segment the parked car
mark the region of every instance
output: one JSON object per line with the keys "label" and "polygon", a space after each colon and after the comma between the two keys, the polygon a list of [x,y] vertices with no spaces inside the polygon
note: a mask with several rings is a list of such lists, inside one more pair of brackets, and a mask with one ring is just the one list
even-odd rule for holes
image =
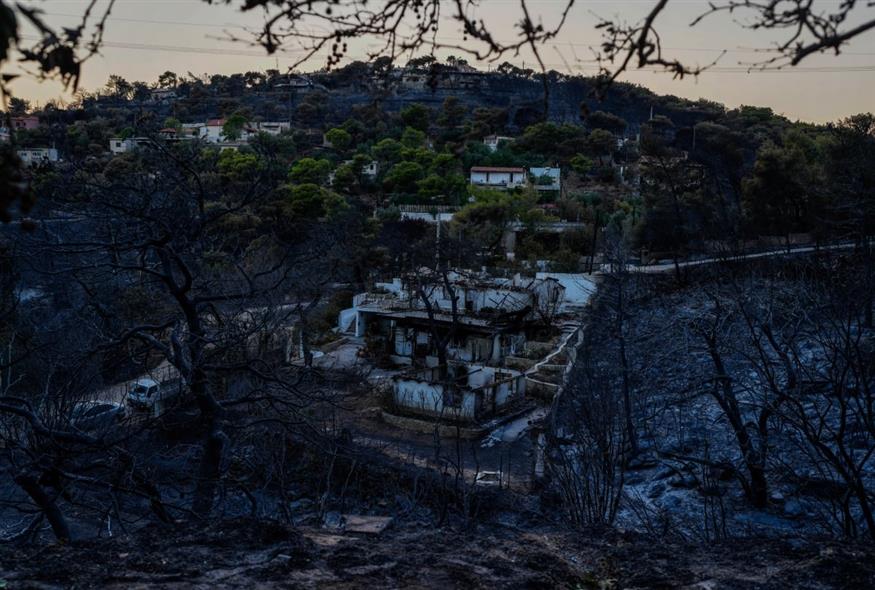
{"label": "parked car", "polygon": [[71,422],[74,427],[83,431],[104,431],[115,427],[126,417],[127,413],[125,406],[117,403],[96,401],[88,401],[75,404],[71,413]]}
{"label": "parked car", "polygon": [[168,401],[180,393],[180,383],[179,379],[171,379],[166,381],[160,382],[150,378],[140,378],[132,383],[127,394],[127,400],[130,405],[138,409],[154,409],[156,405]]}
{"label": "parked car", "polygon": [[500,473],[496,471],[482,471],[476,474],[475,485],[489,487],[500,487],[502,482]]}

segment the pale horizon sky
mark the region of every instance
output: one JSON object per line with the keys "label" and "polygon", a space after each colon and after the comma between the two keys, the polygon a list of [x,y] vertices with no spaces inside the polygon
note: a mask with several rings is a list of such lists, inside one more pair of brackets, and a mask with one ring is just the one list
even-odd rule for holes
{"label": "pale horizon sky", "polygon": [[[824,122],[875,109],[875,32],[860,36],[844,49],[842,56],[817,55],[786,71],[745,73],[743,65],[762,58],[754,49],[767,47],[776,38],[769,33],[746,31],[726,15],[713,15],[692,29],[688,23],[708,6],[706,1],[674,0],[657,22],[667,54],[695,64],[707,65],[726,50],[715,71],[707,71],[695,79],[673,80],[665,73],[629,71],[620,79],[642,85],[660,94],[671,94],[691,99],[705,98],[723,103],[731,108],[742,104],[767,106],[793,120]],[[243,15],[233,7],[207,4],[201,0],[118,0],[108,23],[103,52],[84,64],[81,87],[90,91],[102,87],[111,73],[152,84],[162,72],[222,74],[277,68],[283,71],[292,63],[291,54],[267,56],[261,48],[226,41],[227,32],[245,34],[244,27],[257,28],[261,19],[257,13]],[[549,68],[568,73],[594,74],[591,48],[601,40],[594,26],[598,16],[637,21],[653,4],[653,0],[578,1],[558,39],[542,48],[542,56]],[[497,38],[510,39],[520,14],[516,0],[483,0],[478,15],[486,21]],[[72,26],[87,4],[86,0],[31,0],[26,4],[44,9],[49,24]],[[40,104],[53,98],[72,99],[57,82],[41,82],[23,76],[12,84],[13,94]],[[558,17],[564,0],[530,0],[529,6],[549,27]],[[443,42],[462,38],[456,23],[445,22],[438,35]],[[361,57],[378,42],[373,40],[352,44],[348,62]],[[531,53],[506,60],[519,64],[534,65]],[[313,70],[324,66],[324,56],[305,65],[301,70]],[[438,57],[446,57],[450,51],[439,51]],[[482,68],[490,64],[471,62]],[[824,6],[835,2],[823,0]]]}

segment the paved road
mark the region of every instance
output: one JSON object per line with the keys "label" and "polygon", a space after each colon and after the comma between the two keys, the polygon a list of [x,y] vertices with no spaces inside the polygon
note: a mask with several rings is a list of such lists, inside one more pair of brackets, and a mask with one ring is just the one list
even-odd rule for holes
{"label": "paved road", "polygon": [[[678,262],[678,266],[682,268],[722,262],[728,262],[796,254],[820,251],[850,249],[854,247],[855,243],[843,243],[824,246],[805,246],[786,249],[788,248],[742,255],[733,255]],[[658,264],[630,266],[630,270],[646,273],[656,273],[674,270],[675,264],[671,262]]]}

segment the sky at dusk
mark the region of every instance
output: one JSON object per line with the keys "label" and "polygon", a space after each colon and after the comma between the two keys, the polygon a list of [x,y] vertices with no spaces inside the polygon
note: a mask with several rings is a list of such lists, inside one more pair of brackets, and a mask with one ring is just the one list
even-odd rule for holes
{"label": "sky at dusk", "polygon": [[[657,23],[667,54],[693,64],[709,64],[725,50],[715,69],[693,79],[673,80],[670,75],[653,72],[629,72],[621,79],[643,85],[659,93],[713,100],[734,107],[743,104],[768,106],[792,119],[823,122],[875,109],[875,32],[855,39],[840,56],[817,55],[786,71],[746,73],[745,65],[762,59],[763,55],[754,50],[764,48],[777,38],[773,34],[745,30],[726,15],[713,15],[692,29],[688,24],[708,6],[699,0],[674,0]],[[84,65],[82,86],[90,91],[102,87],[110,74],[117,73],[129,80],[152,82],[166,69],[182,74],[226,74],[279,67],[283,72],[292,63],[296,48],[290,45],[286,54],[267,56],[261,48],[228,41],[229,34],[247,37],[246,28],[258,28],[262,16],[257,13],[243,15],[230,5],[211,6],[200,0],[117,0],[105,34],[106,48]],[[653,4],[653,0],[578,1],[558,38],[541,49],[547,67],[566,73],[594,74],[592,47],[600,41],[594,26],[599,17],[617,17],[629,22],[637,21]],[[514,37],[514,23],[521,17],[517,0],[483,0],[478,12],[498,38],[508,40]],[[73,26],[88,3],[82,0],[47,0],[24,2],[44,9],[49,24]],[[58,97],[70,100],[58,83],[21,78],[14,83],[13,92],[38,103]],[[548,27],[556,21],[565,0],[530,0],[529,5]],[[463,43],[456,23],[444,21],[438,35],[441,41]],[[360,58],[380,45],[372,39],[351,45],[350,59]],[[531,67],[535,63],[530,52],[506,60]],[[318,58],[299,69],[319,69],[325,62]],[[24,29],[25,41],[35,34]],[[452,51],[440,51],[438,57],[447,57]],[[486,69],[490,64],[475,64]]]}

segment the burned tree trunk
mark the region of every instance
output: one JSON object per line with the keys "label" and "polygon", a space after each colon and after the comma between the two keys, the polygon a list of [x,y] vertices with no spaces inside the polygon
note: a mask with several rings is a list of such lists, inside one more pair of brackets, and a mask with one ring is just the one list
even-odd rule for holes
{"label": "burned tree trunk", "polygon": [[20,486],[42,512],[45,516],[50,525],[57,540],[62,543],[69,543],[72,539],[71,532],[67,521],[55,500],[40,485],[37,478],[33,475],[28,473],[23,473],[15,477],[16,484]]}

